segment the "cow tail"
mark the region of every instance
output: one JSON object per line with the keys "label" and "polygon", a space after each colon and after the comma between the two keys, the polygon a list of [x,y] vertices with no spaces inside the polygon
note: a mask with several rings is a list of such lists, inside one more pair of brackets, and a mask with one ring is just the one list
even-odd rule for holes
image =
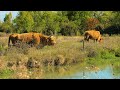
{"label": "cow tail", "polygon": [[10,46],[11,34],[9,37],[8,44],[8,48]]}
{"label": "cow tail", "polygon": [[89,34],[86,32],[84,35],[84,40],[87,40],[87,42],[89,38]]}

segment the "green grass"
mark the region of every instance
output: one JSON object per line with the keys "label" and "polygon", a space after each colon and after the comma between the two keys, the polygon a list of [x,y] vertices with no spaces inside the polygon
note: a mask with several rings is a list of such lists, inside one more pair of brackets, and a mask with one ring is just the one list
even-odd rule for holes
{"label": "green grass", "polygon": [[[105,37],[104,36],[104,41],[101,43],[94,43],[91,39],[90,42],[85,42],[85,47],[83,51],[83,44],[84,43],[80,42],[83,38],[84,37],[75,36],[77,37],[66,37],[58,36],[57,39],[57,44],[54,46],[46,46],[42,48],[37,48],[33,47],[29,48],[25,44],[23,48],[12,47],[8,49],[7,45],[8,39],[8,37],[3,38],[0,38],[1,42],[0,43],[0,54],[0,62],[1,60],[3,64],[4,65],[0,66],[2,74],[1,72],[0,77],[3,78],[27,78],[46,78],[44,77],[43,77],[45,73],[48,73],[45,71],[49,71],[50,74],[51,72],[51,79],[52,77],[52,72],[62,75],[66,75],[74,73],[75,71],[69,72],[70,67],[72,66],[77,67],[77,64],[80,64],[82,68],[86,66],[90,66],[94,65],[95,66],[108,64],[112,63],[116,63],[116,58],[117,60],[120,56],[120,38],[119,36]],[[42,69],[30,71],[29,67],[30,68],[34,68],[38,67]],[[6,72],[4,67],[6,67],[10,69],[12,71],[7,70]],[[13,77],[9,76],[9,75],[13,74],[14,73]],[[45,69],[44,67],[48,68],[49,69]],[[38,73],[33,73],[33,72],[37,72]],[[66,69],[67,67],[67,71],[66,73]],[[40,74],[39,75],[39,76],[36,75]],[[17,77],[18,74],[19,77]],[[21,75],[23,76],[19,76],[19,75]],[[23,72],[22,74],[20,73]],[[58,68],[59,66],[59,70]],[[65,67],[65,71],[64,69]]]}
{"label": "green grass", "polygon": [[12,74],[15,72],[13,70],[5,69],[1,70],[0,71],[0,79],[7,79],[12,77]]}

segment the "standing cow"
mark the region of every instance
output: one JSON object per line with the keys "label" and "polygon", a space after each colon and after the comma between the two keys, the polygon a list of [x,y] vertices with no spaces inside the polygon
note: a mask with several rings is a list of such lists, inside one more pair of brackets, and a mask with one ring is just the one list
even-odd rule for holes
{"label": "standing cow", "polygon": [[101,42],[102,40],[100,32],[95,30],[88,30],[90,31],[85,31],[84,36],[84,40],[89,41],[89,39],[91,39],[95,41]]}

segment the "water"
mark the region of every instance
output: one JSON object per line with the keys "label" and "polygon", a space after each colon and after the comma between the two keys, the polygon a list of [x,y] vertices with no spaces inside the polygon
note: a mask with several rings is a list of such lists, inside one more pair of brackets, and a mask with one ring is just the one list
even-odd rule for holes
{"label": "water", "polygon": [[97,71],[90,71],[78,72],[74,74],[69,76],[63,77],[63,79],[114,79],[115,78],[113,74],[113,72],[110,66],[107,66],[105,69]]}
{"label": "water", "polygon": [[71,67],[67,67],[68,70],[66,70],[62,67],[60,67],[56,69],[54,67],[54,71],[53,69],[51,73],[51,70],[49,73],[43,74],[46,76],[43,78],[48,79],[120,79],[120,69],[119,71],[120,66],[118,66],[114,65],[116,66],[106,65],[102,67],[96,67],[98,66],[94,67],[86,66],[82,67],[80,66],[76,67],[78,66],[74,67],[75,66]]}

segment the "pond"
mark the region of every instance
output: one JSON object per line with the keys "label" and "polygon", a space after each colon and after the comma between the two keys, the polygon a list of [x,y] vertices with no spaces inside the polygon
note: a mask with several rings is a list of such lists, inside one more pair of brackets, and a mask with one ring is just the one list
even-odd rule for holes
{"label": "pond", "polygon": [[62,78],[67,79],[111,79],[115,78],[113,74],[113,72],[110,66],[108,66],[102,70],[96,71],[88,71],[78,72],[72,75],[65,77]]}
{"label": "pond", "polygon": [[66,67],[61,67],[63,66],[59,67],[54,67],[54,69],[52,68],[48,68],[50,69],[46,70],[46,73],[45,73],[43,78],[48,79],[120,79],[120,69],[119,62],[116,63],[112,65],[110,63],[108,64],[109,63],[102,65],[102,64],[97,66],[91,65],[93,66],[89,65],[86,64],[82,66],[81,64],[80,66],[80,64]]}

